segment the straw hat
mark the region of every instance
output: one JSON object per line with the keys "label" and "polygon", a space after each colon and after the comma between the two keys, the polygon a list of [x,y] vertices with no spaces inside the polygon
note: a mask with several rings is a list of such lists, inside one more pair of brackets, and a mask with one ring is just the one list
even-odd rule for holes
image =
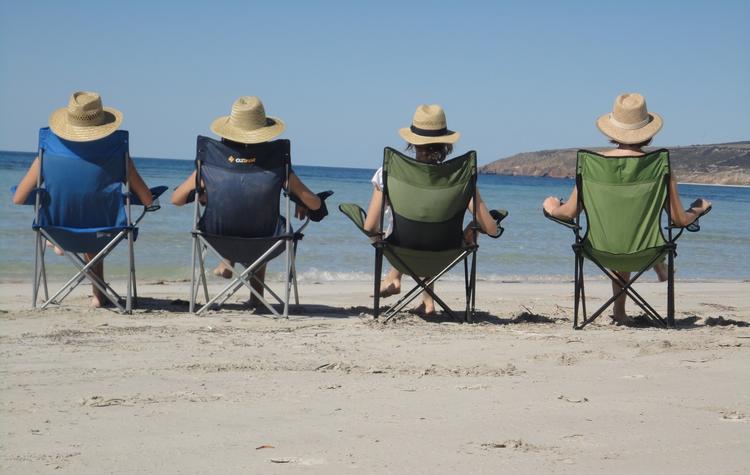
{"label": "straw hat", "polygon": [[454,144],[460,137],[460,133],[453,131],[447,129],[447,123],[445,113],[443,109],[440,105],[419,105],[414,114],[411,126],[399,129],[400,136],[410,144],[419,145],[438,143]]}
{"label": "straw hat", "polygon": [[277,118],[266,116],[263,104],[257,96],[242,96],[233,103],[230,116],[223,116],[213,121],[211,125],[211,131],[222,137],[240,143],[251,144],[265,142],[281,134],[285,128],[284,122]]}
{"label": "straw hat", "polygon": [[663,123],[662,118],[657,114],[648,112],[645,99],[640,93],[626,93],[618,96],[615,100],[612,112],[598,118],[596,124],[601,132],[612,139],[623,144],[636,144],[644,142],[656,135],[661,130]]}
{"label": "straw hat", "polygon": [[99,94],[94,92],[78,91],[71,95],[67,108],[56,109],[50,116],[49,125],[52,131],[59,137],[66,140],[78,142],[84,142],[96,140],[107,136],[116,131],[122,122],[123,117],[121,112],[113,108],[104,108]]}

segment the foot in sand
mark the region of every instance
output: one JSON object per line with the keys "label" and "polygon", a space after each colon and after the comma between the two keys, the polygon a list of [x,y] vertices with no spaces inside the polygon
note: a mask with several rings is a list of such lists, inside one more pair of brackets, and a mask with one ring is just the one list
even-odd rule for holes
{"label": "foot in sand", "polygon": [[630,326],[635,322],[631,317],[624,313],[617,312],[610,316],[613,324],[617,326]]}
{"label": "foot in sand", "polygon": [[414,309],[414,312],[423,317],[430,317],[436,315],[435,307],[434,306],[434,302],[423,302],[418,306]]}
{"label": "foot in sand", "polygon": [[112,304],[109,299],[106,298],[102,293],[97,291],[94,294],[91,300],[90,305],[91,308],[106,308],[112,306]]}
{"label": "foot in sand", "polygon": [[223,278],[228,279],[232,277],[233,271],[232,269],[228,267],[222,262],[214,269],[213,270],[213,274],[219,277]]}

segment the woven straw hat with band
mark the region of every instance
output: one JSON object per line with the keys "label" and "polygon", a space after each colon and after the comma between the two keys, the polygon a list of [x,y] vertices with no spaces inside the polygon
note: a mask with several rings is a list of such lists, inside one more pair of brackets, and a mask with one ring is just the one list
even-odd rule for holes
{"label": "woven straw hat with band", "polygon": [[622,144],[637,144],[649,140],[661,130],[663,123],[662,118],[657,114],[648,112],[645,99],[640,93],[626,93],[618,96],[614,101],[613,111],[598,118],[596,124],[600,131],[608,137]]}
{"label": "woven straw hat with band", "polygon": [[79,91],[72,93],[67,107],[55,110],[50,116],[49,125],[54,134],[65,140],[80,142],[93,141],[108,136],[117,130],[123,119],[122,113],[114,108],[103,107],[100,95],[94,92]]}
{"label": "woven straw hat with band", "polygon": [[234,101],[230,115],[220,117],[212,122],[210,130],[222,137],[240,143],[251,144],[269,141],[283,132],[285,128],[284,122],[278,118],[266,116],[263,104],[257,96],[243,96]]}
{"label": "woven straw hat with band", "polygon": [[438,143],[453,144],[458,141],[460,137],[460,133],[448,129],[445,113],[443,109],[440,105],[419,105],[414,114],[411,126],[399,129],[399,133],[402,138],[410,144],[419,145],[424,145]]}

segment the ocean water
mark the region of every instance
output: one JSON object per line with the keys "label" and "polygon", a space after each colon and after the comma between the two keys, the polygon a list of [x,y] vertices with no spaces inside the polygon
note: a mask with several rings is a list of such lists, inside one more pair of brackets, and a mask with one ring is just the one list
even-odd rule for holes
{"label": "ocean water", "polygon": [[[574,237],[570,231],[544,218],[541,212],[541,202],[549,195],[567,197],[573,185],[572,180],[534,177],[513,177],[482,175],[479,179],[480,192],[490,208],[505,208],[511,212],[504,222],[505,234],[498,240],[480,237],[478,276],[482,280],[515,281],[568,281],[572,279],[573,263],[571,245]],[[330,214],[323,222],[309,224],[299,250],[297,264],[300,281],[371,280],[375,252],[369,242],[337,208],[339,203],[354,202],[366,209],[372,190],[370,179],[379,162],[377,153],[373,153],[372,169],[295,166],[296,173],[314,191],[332,190],[336,193],[327,201]],[[750,202],[750,188],[680,185],[680,193],[686,205],[699,196],[713,201],[713,211],[701,220],[702,230],[698,233],[685,233],[678,243],[677,276],[679,280],[744,280],[750,277],[747,263],[750,250],[750,223],[747,219]],[[176,207],[171,205],[168,191],[162,198],[162,209],[142,220],[136,248],[136,266],[139,278],[173,280],[190,278],[192,206]],[[33,154],[0,151],[0,281],[30,281],[33,270],[33,207],[12,205],[10,187],[18,183],[33,159]],[[149,186],[165,185],[173,189],[192,172],[194,162],[186,160],[135,158],[136,166]],[[105,262],[105,273],[108,278],[125,277],[126,246],[122,245]],[[69,276],[72,269],[66,258],[48,253],[48,271],[54,280]],[[280,261],[272,263],[269,269],[269,279],[278,279],[283,268]],[[456,280],[464,278],[460,267],[446,277]],[[655,280],[654,273],[649,273],[646,280]],[[589,264],[592,277],[599,276]]]}

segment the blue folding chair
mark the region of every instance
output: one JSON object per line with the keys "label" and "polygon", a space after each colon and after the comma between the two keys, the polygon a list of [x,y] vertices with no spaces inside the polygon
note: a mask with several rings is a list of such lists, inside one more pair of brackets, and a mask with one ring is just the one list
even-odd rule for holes
{"label": "blue folding chair", "polygon": [[[73,142],[59,138],[48,128],[41,128],[39,136],[39,150],[40,172],[34,192],[30,195],[25,204],[34,205],[35,257],[32,306],[36,308],[40,289],[44,290],[44,300],[40,308],[45,308],[52,303],[58,304],[87,278],[120,312],[130,313],[137,296],[133,246],[138,234],[137,226],[147,212],[159,210],[158,197],[168,188],[164,186],[150,188],[155,202],[142,211],[136,219],[132,220],[131,205],[143,206],[138,197],[131,193],[128,172],[129,155],[128,132],[119,130],[104,138],[88,142]],[[123,299],[112,287],[94,274],[91,269],[124,240],[128,241],[129,273],[125,306],[121,303]],[[45,240],[62,249],[78,271],[69,281],[53,295],[49,296],[45,266]],[[82,253],[96,254],[94,258],[85,263]]]}
{"label": "blue folding chair", "polygon": [[[229,144],[198,135],[197,142],[195,190],[189,199],[195,201],[194,223],[192,232],[193,242],[190,311],[199,314],[215,306],[219,307],[244,286],[276,317],[288,317],[290,290],[294,289],[295,303],[299,303],[296,281],[295,258],[298,241],[303,237],[302,232],[309,223],[309,218],[295,232],[290,225],[291,207],[289,194],[285,193],[285,217],[280,214],[280,199],[283,188],[288,181],[291,165],[289,140],[278,140],[256,144]],[[230,269],[235,262],[243,271],[234,273],[235,278],[213,297],[209,298],[206,278],[205,259],[209,250]],[[274,292],[263,280],[257,278],[256,273],[263,265],[281,254],[285,254],[285,270],[283,298]],[[253,280],[260,283],[283,308],[280,313],[251,286]],[[197,298],[202,286],[206,303],[196,310]],[[326,192],[319,195],[324,199],[333,192]]]}

